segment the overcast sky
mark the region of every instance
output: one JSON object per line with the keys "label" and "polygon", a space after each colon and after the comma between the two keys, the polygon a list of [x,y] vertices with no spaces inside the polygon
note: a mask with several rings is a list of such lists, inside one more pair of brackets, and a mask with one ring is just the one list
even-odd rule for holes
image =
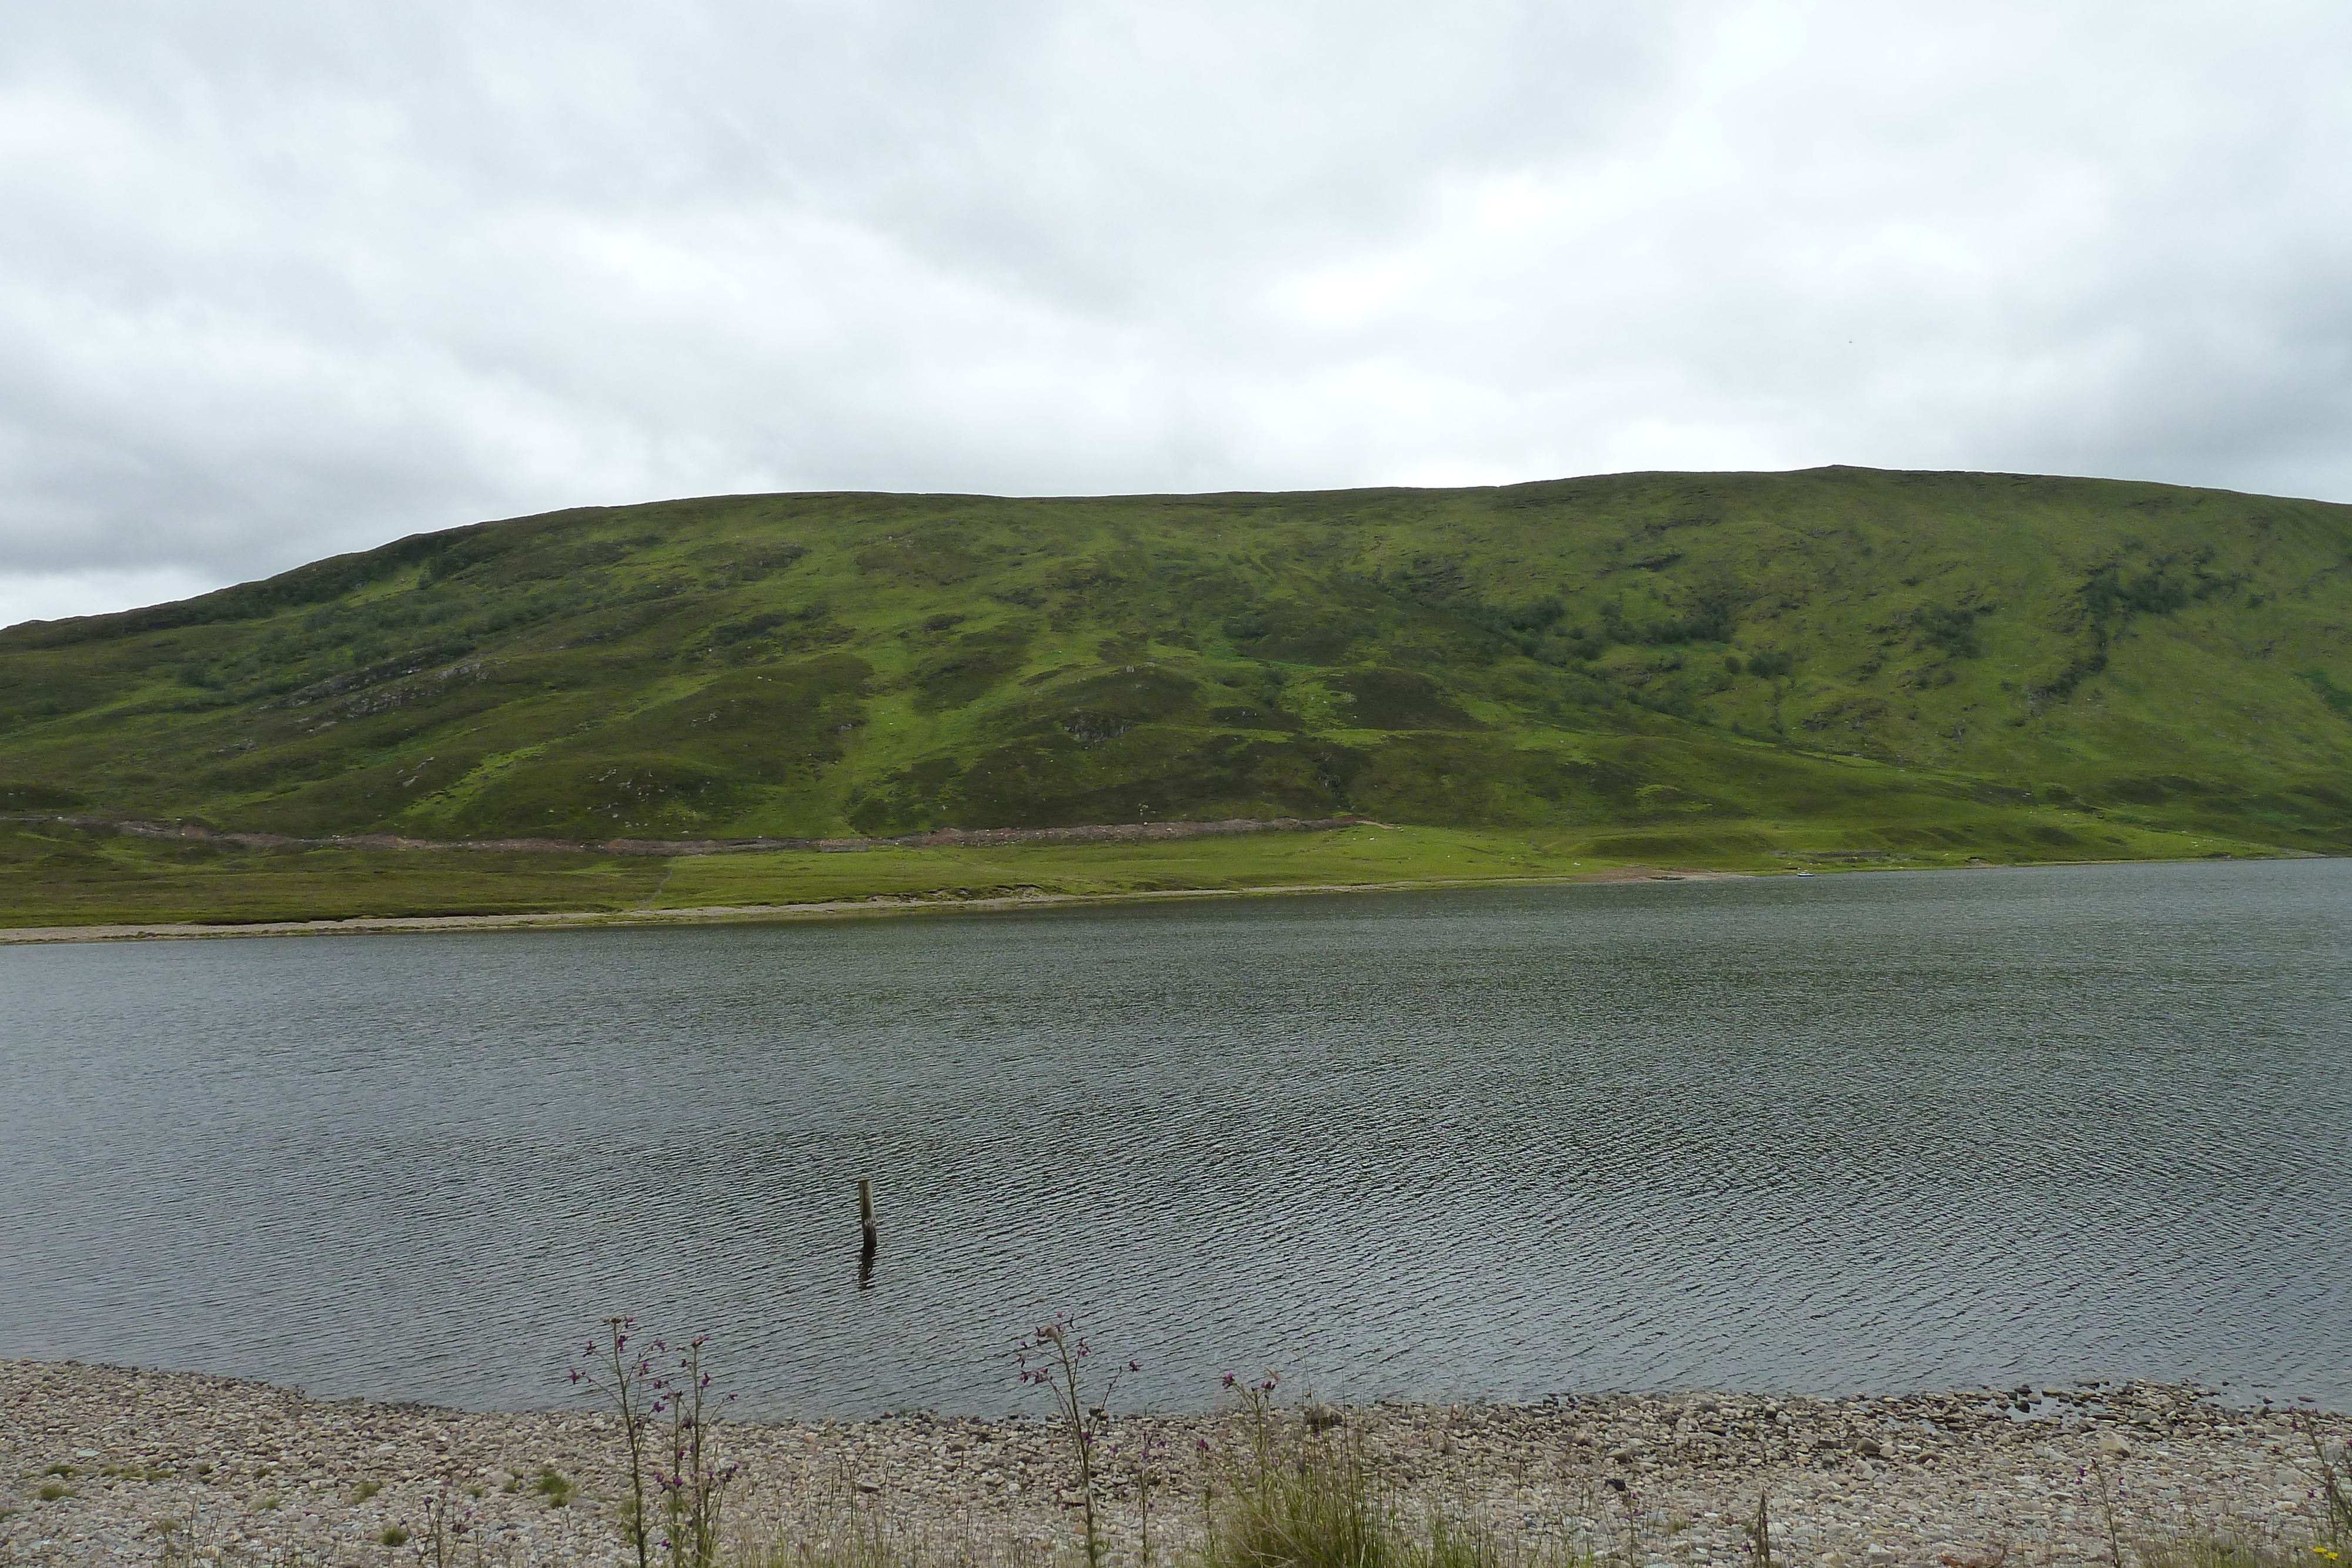
{"label": "overcast sky", "polygon": [[0,0],[0,623],[171,599],[420,530],[559,507],[744,490],[843,487],[1043,494],[1501,482],[1637,468],[1790,467],[1830,463],[2097,474],[2352,499],[2352,11],[2338,4],[1466,3],[970,0]]}

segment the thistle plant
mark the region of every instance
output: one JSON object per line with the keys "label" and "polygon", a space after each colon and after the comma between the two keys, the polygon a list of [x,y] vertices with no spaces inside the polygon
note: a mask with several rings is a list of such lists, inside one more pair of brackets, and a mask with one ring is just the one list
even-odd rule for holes
{"label": "thistle plant", "polygon": [[[463,1543],[475,1532],[478,1521],[460,1500],[455,1481],[444,1479],[436,1496],[424,1503],[422,1527],[415,1531],[402,1531],[412,1545],[420,1564],[430,1564],[432,1568],[456,1568]],[[482,1558],[478,1542],[473,1554],[478,1564]]]}
{"label": "thistle plant", "polygon": [[712,1568],[718,1559],[722,1504],[740,1466],[719,1458],[710,1429],[713,1406],[732,1402],[733,1395],[713,1396],[710,1375],[702,1364],[707,1335],[675,1343],[660,1338],[639,1343],[633,1317],[607,1318],[602,1339],[589,1341],[569,1381],[599,1396],[619,1420],[627,1459],[628,1494],[622,1504],[622,1529],[640,1568],[650,1568],[658,1549],[671,1568]]}
{"label": "thistle plant", "polygon": [[2305,1438],[2313,1457],[2313,1494],[2319,1506],[2321,1540],[2312,1547],[2315,1557],[2328,1564],[2339,1564],[2346,1551],[2352,1550],[2352,1450],[2340,1441],[2332,1456],[2313,1413],[2298,1410],[2294,1419],[2297,1430]]}
{"label": "thistle plant", "polygon": [[708,1336],[696,1335],[675,1348],[656,1341],[656,1353],[668,1351],[672,1358],[648,1383],[655,1397],[651,1412],[662,1421],[663,1460],[655,1476],[663,1500],[672,1568],[712,1568],[718,1556],[720,1518],[726,1493],[740,1471],[739,1463],[719,1458],[711,1428],[712,1406],[733,1402],[734,1395],[713,1396],[711,1375],[701,1364]]}
{"label": "thistle plant", "polygon": [[2124,1546],[2118,1515],[2119,1478],[2111,1475],[2105,1461],[2094,1459],[2083,1475],[2086,1482],[2095,1475],[2096,1488],[2095,1500],[2107,1538],[2113,1568],[2126,1568]]}
{"label": "thistle plant", "polygon": [[1122,1375],[1140,1370],[1139,1362],[1129,1361],[1121,1371],[1111,1374],[1091,1401],[1086,1393],[1084,1363],[1094,1354],[1069,1315],[1063,1312],[1015,1345],[1021,1384],[1047,1389],[1068,1434],[1077,1470],[1088,1568],[1099,1568],[1104,1553],[1095,1507],[1095,1446],[1108,1422],[1108,1406]]}
{"label": "thistle plant", "polygon": [[1236,1479],[1242,1487],[1264,1494],[1275,1478],[1276,1437],[1273,1418],[1281,1376],[1269,1368],[1255,1381],[1246,1380],[1231,1372],[1221,1375],[1222,1388],[1238,1398],[1247,1427],[1251,1458]]}
{"label": "thistle plant", "polygon": [[650,1355],[631,1344],[635,1333],[635,1318],[614,1315],[604,1320],[603,1338],[586,1343],[582,1364],[570,1371],[569,1381],[592,1392],[613,1409],[619,1421],[627,1458],[629,1494],[623,1503],[622,1528],[630,1544],[634,1546],[638,1568],[649,1568],[648,1521],[646,1501],[648,1450],[652,1438],[648,1385],[656,1375]]}
{"label": "thistle plant", "polygon": [[1139,1552],[1141,1568],[1151,1568],[1152,1557],[1151,1534],[1151,1507],[1152,1487],[1159,1478],[1154,1462],[1163,1457],[1166,1449],[1147,1431],[1140,1434],[1134,1461],[1139,1511]]}
{"label": "thistle plant", "polygon": [[1743,1527],[1751,1556],[1752,1568],[1774,1568],[1774,1563],[1768,1494],[1759,1490],[1755,1512]]}

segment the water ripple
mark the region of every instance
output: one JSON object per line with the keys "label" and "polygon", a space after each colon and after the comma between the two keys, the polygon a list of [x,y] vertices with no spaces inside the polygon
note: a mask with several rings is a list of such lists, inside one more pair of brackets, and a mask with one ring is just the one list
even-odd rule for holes
{"label": "water ripple", "polygon": [[[1351,897],[829,925],[0,951],[0,1041],[13,1085],[0,1115],[0,1352],[232,1371],[343,1392],[491,1406],[550,1403],[566,1347],[614,1309],[714,1333],[751,1407],[776,1415],[1018,1406],[1007,1346],[1037,1316],[1071,1307],[1148,1367],[1128,1392],[1163,1406],[1207,1403],[1218,1371],[1276,1364],[1337,1398],[1521,1396],[1601,1387],[1725,1385],[1815,1391],[2146,1375],[2352,1405],[2352,863],[2311,862]],[[870,1287],[859,1285],[851,1181],[878,1176],[886,1239]]]}

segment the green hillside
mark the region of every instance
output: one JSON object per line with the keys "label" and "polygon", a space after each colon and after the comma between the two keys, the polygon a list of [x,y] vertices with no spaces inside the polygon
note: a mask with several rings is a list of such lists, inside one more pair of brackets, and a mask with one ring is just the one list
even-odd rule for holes
{"label": "green hillside", "polygon": [[383,830],[423,838],[801,836],[1221,817],[1360,813],[1389,823],[1483,831],[1609,857],[1729,864],[1816,842],[1945,859],[2150,853],[2155,835],[2329,852],[2352,847],[2352,507],[2123,482],[1835,468],[1785,475],[1632,475],[1482,489],[1037,500],[836,494],[726,497],[566,512],[428,534],[169,606],[0,631],[0,810],[179,820],[310,835]]}

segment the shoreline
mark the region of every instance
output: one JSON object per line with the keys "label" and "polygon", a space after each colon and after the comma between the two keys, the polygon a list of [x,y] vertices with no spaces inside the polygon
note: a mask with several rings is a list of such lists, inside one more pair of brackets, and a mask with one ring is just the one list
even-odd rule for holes
{"label": "shoreline", "polygon": [[[1769,1500],[1779,1555],[1822,1568],[1967,1568],[1977,1563],[2061,1564],[2105,1560],[2113,1546],[2209,1534],[2279,1546],[2307,1540],[2315,1521],[2306,1418],[2334,1455],[2352,1434],[2352,1416],[2223,1407],[2196,1387],[2111,1384],[1813,1399],[1722,1393],[1563,1396],[1536,1404],[1377,1405],[1343,1411],[1341,1429],[1402,1509],[1474,1522],[1532,1545],[1640,1547],[1639,1563],[1738,1563],[1759,1496]],[[451,1507],[494,1561],[596,1565],[621,1562],[614,1511],[622,1472],[616,1423],[595,1411],[475,1412],[312,1396],[249,1380],[73,1363],[0,1360],[0,1561],[76,1563],[153,1559],[162,1520],[198,1555],[236,1562],[299,1552],[308,1562],[383,1563],[386,1529],[416,1530],[431,1507]],[[1045,1420],[900,1413],[847,1421],[725,1422],[718,1430],[746,1477],[733,1506],[739,1529],[764,1540],[861,1519],[986,1563],[1040,1564],[1075,1552],[1063,1440]],[[1153,1506],[1155,1544],[1164,1551],[1198,1540],[1202,1480],[1197,1445],[1234,1441],[1240,1422],[1232,1414],[1118,1416],[1104,1507],[1117,1564],[1137,1562],[1138,1490],[1122,1464],[1148,1441],[1164,1458]],[[538,1478],[552,1472],[578,1492],[554,1507]]]}
{"label": "shoreline", "polygon": [[0,946],[95,942],[419,933],[475,930],[518,930],[772,923],[934,912],[965,912],[1240,897],[1392,892],[1425,889],[1749,880],[1755,873],[1690,869],[1673,870],[1631,866],[1570,876],[1433,879],[1359,883],[1303,883],[1231,888],[1206,887],[1087,894],[1029,893],[974,899],[894,894],[788,904],[715,905],[661,910],[518,912],[513,914],[353,917],[345,919],[223,924],[173,923],[0,927]]}
{"label": "shoreline", "polygon": [[[892,894],[782,904],[706,905],[665,909],[518,911],[509,913],[223,923],[170,922],[0,927],[0,946],[194,939],[543,930],[779,923],[932,913],[980,912],[1230,898],[1386,893],[1441,889],[1594,885],[1753,880],[1777,877],[1929,872],[1975,872],[2097,866],[2254,863],[2241,857],[1974,862],[1963,866],[1838,864],[1818,873],[1792,868],[1759,872],[1624,865],[1568,875],[1403,879],[1380,882],[1279,883],[1241,887],[1192,887],[1094,893],[1026,892],[971,898],[917,894]],[[2263,858],[2282,861],[2341,858],[2284,849]]]}

